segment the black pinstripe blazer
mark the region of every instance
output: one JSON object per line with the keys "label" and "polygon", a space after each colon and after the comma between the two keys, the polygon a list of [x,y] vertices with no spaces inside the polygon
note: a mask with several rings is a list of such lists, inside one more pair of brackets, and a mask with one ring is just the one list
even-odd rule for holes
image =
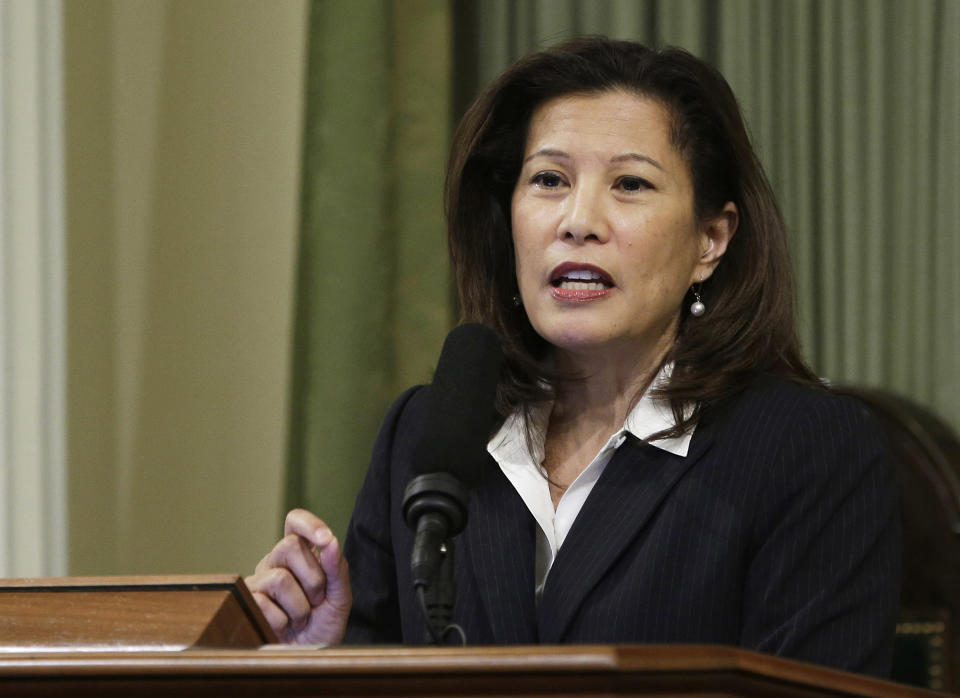
{"label": "black pinstripe blazer", "polygon": [[[734,399],[702,416],[686,457],[677,456],[630,437],[617,451],[588,498],[553,563],[538,609],[534,599],[534,518],[492,458],[482,464],[479,483],[472,493],[467,529],[456,538],[456,603],[453,619],[465,629],[470,644],[557,643],[712,643],[733,645],[850,670],[883,675],[889,671],[900,571],[900,541],[893,471],[880,432],[856,400],[762,376]],[[411,587],[409,565],[412,537],[399,512],[404,488],[411,476],[410,450],[424,424],[423,394],[412,388],[401,396],[385,418],[345,541],[355,599],[346,642],[419,644],[425,640],[424,624]]]}

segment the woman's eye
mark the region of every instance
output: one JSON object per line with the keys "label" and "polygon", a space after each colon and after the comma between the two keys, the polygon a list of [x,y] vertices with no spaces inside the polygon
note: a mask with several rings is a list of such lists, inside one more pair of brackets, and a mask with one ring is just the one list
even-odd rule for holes
{"label": "woman's eye", "polygon": [[625,191],[634,192],[652,188],[651,184],[642,178],[634,176],[625,176],[618,179],[616,183],[617,187]]}
{"label": "woman's eye", "polygon": [[554,172],[539,172],[532,178],[532,182],[537,185],[544,188],[558,188],[563,184],[563,180],[561,176]]}

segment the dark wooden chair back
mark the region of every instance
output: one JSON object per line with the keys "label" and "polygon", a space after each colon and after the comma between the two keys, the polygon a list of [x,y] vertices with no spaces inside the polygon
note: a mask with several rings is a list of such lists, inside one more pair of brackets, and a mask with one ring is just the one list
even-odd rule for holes
{"label": "dark wooden chair back", "polygon": [[939,690],[956,691],[960,686],[960,443],[951,428],[929,410],[899,396],[881,390],[843,386],[837,391],[856,396],[866,403],[887,430],[898,470],[904,551],[901,617],[898,626],[894,674],[896,680]]}

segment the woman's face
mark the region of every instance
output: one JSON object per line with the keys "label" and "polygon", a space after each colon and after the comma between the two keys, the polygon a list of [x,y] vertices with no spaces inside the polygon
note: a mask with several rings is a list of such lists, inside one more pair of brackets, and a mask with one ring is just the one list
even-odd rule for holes
{"label": "woman's face", "polygon": [[713,219],[699,223],[695,217],[692,179],[685,162],[670,142],[670,115],[659,102],[620,90],[587,96],[575,95],[559,97],[540,106],[532,115],[522,169],[514,190],[511,210],[518,285],[526,312],[536,332],[556,347],[576,353],[616,347],[641,356],[673,342],[683,299],[691,284],[709,277],[736,226],[736,209],[732,203]]}

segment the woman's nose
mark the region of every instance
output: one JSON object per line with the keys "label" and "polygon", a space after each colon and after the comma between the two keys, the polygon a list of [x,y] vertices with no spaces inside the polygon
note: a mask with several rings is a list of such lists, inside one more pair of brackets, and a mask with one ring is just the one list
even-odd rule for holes
{"label": "woman's nose", "polygon": [[573,189],[567,200],[567,209],[558,232],[558,236],[565,240],[581,244],[589,241],[604,242],[610,237],[605,219],[600,193],[595,186],[583,182]]}

